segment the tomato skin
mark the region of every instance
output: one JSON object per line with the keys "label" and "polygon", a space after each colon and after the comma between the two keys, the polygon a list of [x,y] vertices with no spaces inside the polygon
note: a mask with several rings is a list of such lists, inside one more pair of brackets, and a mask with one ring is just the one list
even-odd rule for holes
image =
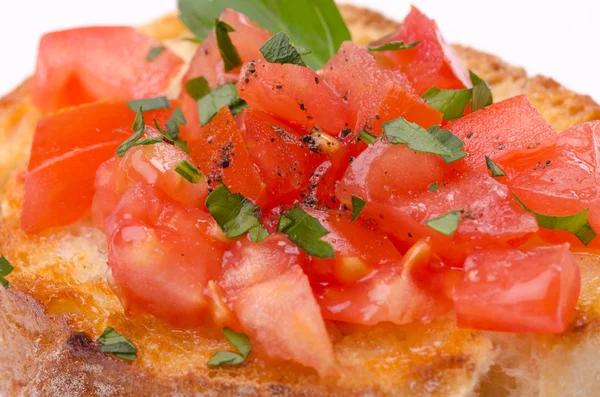
{"label": "tomato skin", "polygon": [[325,83],[320,78],[311,68],[288,64],[279,64],[269,63],[263,60],[258,60],[244,65],[237,86],[240,97],[246,101],[251,108],[267,113],[279,120],[283,120],[306,134],[318,126],[321,131],[333,136],[338,136],[345,128],[352,128],[355,124],[355,110],[349,105]]}
{"label": "tomato skin", "polygon": [[[21,216],[21,228],[28,233],[38,233],[48,228],[67,225],[76,221],[88,213],[92,202],[95,174],[100,165],[115,155],[116,148],[129,137],[135,114],[123,101],[104,101],[68,109],[45,118],[39,122],[35,132],[25,180],[23,208]],[[169,118],[172,110],[158,110],[144,113],[146,123],[151,123],[154,117],[162,126]]]}
{"label": "tomato skin", "polygon": [[529,333],[560,333],[564,331],[574,312],[580,289],[580,276],[579,267],[567,244],[558,246],[540,247],[529,251],[477,249],[470,253],[465,264],[465,275],[454,291],[454,303],[459,326],[463,327],[495,331]]}
{"label": "tomato skin", "polygon": [[511,151],[531,149],[547,144],[553,144],[559,136],[544,119],[539,111],[532,106],[526,95],[519,95],[494,104],[456,120],[444,127],[464,141],[464,150],[470,154],[463,160],[460,165],[470,169],[483,169],[485,165],[485,156],[495,159]]}
{"label": "tomato skin", "polygon": [[446,43],[434,21],[430,19],[413,6],[410,13],[405,19],[400,30],[374,44],[379,45],[396,41],[402,41],[406,43],[420,42],[416,47],[408,50],[383,52],[379,55],[392,60],[407,77],[419,95],[422,95],[425,91],[434,86],[441,89],[459,89],[471,86],[468,70],[462,63],[450,45]]}
{"label": "tomato skin", "polygon": [[125,193],[106,221],[109,271],[113,289],[122,303],[127,315],[151,314],[178,327],[194,327],[202,324],[207,303],[204,294],[204,289],[209,280],[217,277],[225,247],[224,238],[218,226],[210,215],[196,208],[185,207],[169,198],[160,189],[140,183],[134,186]]}
{"label": "tomato skin", "polygon": [[[174,170],[180,161],[192,161],[188,155],[176,146],[162,142],[151,145],[132,147],[122,158],[114,157],[100,166],[96,174],[94,186],[95,191],[92,206],[92,214],[97,226],[103,227],[106,218],[117,204],[124,193],[136,183],[141,182],[156,186],[173,199],[186,206],[205,209],[205,201],[208,194],[208,185],[205,179],[201,179],[195,184],[188,181]],[[146,127],[145,139],[162,135],[152,127]]]}
{"label": "tomato skin", "polygon": [[[357,110],[357,124],[353,129],[355,138],[360,131],[365,129],[377,134],[381,133],[381,123],[401,117],[427,128],[442,122],[442,114],[425,103],[423,99],[415,92],[410,83],[401,73],[392,70],[381,68],[375,59],[366,49],[351,42],[345,42],[336,55],[324,66],[321,74],[325,80]],[[380,114],[380,110],[385,110],[384,115]]]}
{"label": "tomato skin", "polygon": [[252,243],[247,240],[241,240],[225,257],[222,274],[219,282],[228,292],[234,311],[238,317],[241,328],[248,334],[253,342],[253,351],[271,358],[290,359],[317,370],[322,377],[336,372],[336,364],[332,346],[320,311],[311,289],[308,279],[302,270],[301,265],[306,258],[305,254],[281,235],[274,235],[259,243]]}
{"label": "tomato skin", "polygon": [[36,71],[32,81],[31,92],[34,104],[48,114],[60,109],[104,99],[114,99],[129,100],[163,95],[183,64],[183,60],[166,48],[153,62],[147,62],[147,55],[151,48],[161,45],[159,41],[131,27],[88,27],[55,32],[44,35],[40,41]]}

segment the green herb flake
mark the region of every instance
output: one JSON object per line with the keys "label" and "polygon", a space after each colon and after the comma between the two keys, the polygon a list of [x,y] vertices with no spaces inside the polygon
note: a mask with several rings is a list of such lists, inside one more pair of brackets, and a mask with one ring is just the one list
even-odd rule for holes
{"label": "green herb flake", "polygon": [[192,97],[196,101],[201,98],[207,95],[211,91],[210,86],[207,80],[202,76],[186,81],[185,85],[185,89],[186,93]]}
{"label": "green herb flake", "polygon": [[313,52],[305,57],[304,61],[315,70],[321,69],[328,60],[335,55],[343,42],[351,40],[351,35],[340,13],[334,0],[306,0],[300,1],[278,0],[178,0],[180,19],[198,39],[204,39],[209,35],[214,25],[214,20],[219,17],[226,8],[231,8],[244,14],[264,28],[272,32],[287,32],[292,42],[310,48]]}
{"label": "green herb flake", "polygon": [[156,128],[163,136],[163,140],[176,146],[189,155],[190,151],[187,145],[187,143],[179,138],[180,130],[179,125],[186,125],[187,123],[182,111],[181,108],[177,108],[166,123],[164,129],[159,125],[156,119],[153,120],[154,124]]}
{"label": "green herb flake", "polygon": [[147,61],[150,62],[154,61],[166,48],[167,47],[161,46],[152,47],[149,51],[147,57]]}
{"label": "green herb flake", "polygon": [[505,172],[490,158],[487,156],[485,156],[485,160],[487,168],[491,171],[491,176],[495,178],[497,177],[501,177],[506,176]]}
{"label": "green herb flake", "polygon": [[128,107],[136,113],[141,107],[143,113],[144,112],[162,109],[170,109],[171,107],[169,100],[164,96],[160,96],[162,97],[149,98],[131,101],[127,102]]}
{"label": "green herb flake", "polygon": [[358,135],[358,139],[369,145],[373,143],[377,140],[378,137],[377,136],[372,134],[367,131],[363,130],[364,131],[360,131]]}
{"label": "green herb flake", "polygon": [[414,48],[421,43],[418,41],[406,44],[402,41],[396,41],[377,46],[371,46],[367,48],[371,52],[395,51],[401,50],[405,50]]}
{"label": "green herb flake", "polygon": [[251,241],[255,242],[259,242],[264,240],[269,237],[269,233],[267,229],[262,225],[259,225],[252,227],[249,232],[249,237]]}
{"label": "green herb flake", "polygon": [[359,215],[363,209],[366,203],[363,199],[360,198],[353,195],[351,196],[352,210],[351,221],[354,221]]}
{"label": "green herb flake", "polygon": [[193,164],[186,160],[182,160],[178,162],[175,168],[175,172],[176,172],[188,181],[193,184],[197,183],[204,178],[204,176],[197,167]]}
{"label": "green herb flake", "polygon": [[117,148],[116,152],[119,158],[120,157],[124,156],[127,151],[136,145],[143,135],[145,131],[145,125],[144,121],[142,108],[140,107],[136,113],[136,117],[132,126],[133,134],[127,139]]}
{"label": "green herb flake", "polygon": [[128,361],[134,361],[137,357],[137,350],[133,343],[126,338],[115,331],[112,327],[108,327],[98,338],[97,341],[100,345],[100,350],[106,353],[110,353],[119,358]]}
{"label": "green herb flake", "polygon": [[463,116],[466,108],[472,98],[473,93],[471,89],[447,90],[441,90],[435,87],[432,87],[423,94],[422,97],[429,105],[442,113],[444,120],[451,120]]}
{"label": "green herb flake", "polygon": [[440,216],[424,221],[425,224],[434,230],[444,235],[448,236],[452,236],[458,228],[461,217],[462,211],[452,211]]}
{"label": "green herb flake", "polygon": [[[260,50],[267,62],[282,64],[291,64],[299,66],[307,66],[297,48],[291,43],[288,35],[283,32],[279,32],[264,43]],[[306,49],[302,48],[303,52],[306,52]]]}
{"label": "green herb flake", "polygon": [[332,245],[320,238],[330,233],[321,224],[318,219],[311,216],[296,205],[288,213],[281,216],[279,221],[277,231],[285,234],[292,242],[305,251],[308,255],[326,259],[334,257],[334,251]]}
{"label": "green herb flake", "polygon": [[8,280],[7,281],[5,277],[9,275],[14,269],[14,268],[10,263],[4,256],[0,256],[0,285],[1,285],[6,289],[8,289],[10,284]]}
{"label": "green herb flake", "polygon": [[466,157],[467,153],[462,151],[464,142],[447,130],[442,130],[439,126],[435,126],[427,130],[416,124],[408,122],[405,118],[400,118],[383,124],[384,133],[391,144],[405,144],[411,149],[420,152],[438,155],[442,157],[448,164]]}
{"label": "green herb flake", "polygon": [[182,41],[191,42],[189,43],[197,44],[201,44],[202,42],[203,41],[199,39],[194,37],[187,37],[185,38],[181,38]]}
{"label": "green herb flake", "polygon": [[[260,226],[260,208],[251,202],[239,193],[232,194],[226,186],[221,184],[212,191],[208,196],[206,200],[206,206],[213,217],[226,235],[230,238],[236,238],[246,233],[255,227]],[[253,233],[256,237],[257,232]]]}
{"label": "green herb flake", "polygon": [[227,73],[241,66],[242,62],[241,58],[237,50],[233,44],[228,34],[235,31],[235,29],[225,22],[216,19],[215,26],[216,37],[219,51],[224,62],[224,68]]}
{"label": "green herb flake", "polygon": [[228,83],[217,88],[198,100],[198,109],[200,117],[201,126],[204,126],[210,122],[219,111],[221,109],[226,106],[230,107],[234,115],[240,112],[245,108],[246,104],[239,96],[235,83]]}
{"label": "green herb flake", "polygon": [[439,186],[438,182],[433,182],[428,188],[429,191],[434,192],[438,192],[439,190]]}
{"label": "green herb flake", "polygon": [[588,208],[574,215],[568,216],[551,216],[538,213],[532,210],[513,192],[514,197],[523,208],[535,216],[539,226],[545,229],[554,230],[560,230],[568,232],[574,235],[580,242],[586,246],[590,244],[598,234],[593,229],[587,217],[589,210]]}
{"label": "green herb flake", "polygon": [[242,333],[236,332],[228,328],[224,328],[223,332],[228,341],[231,343],[238,353],[220,351],[216,352],[207,364],[209,366],[234,365],[239,365],[243,363],[249,355],[252,349],[248,336]]}
{"label": "green herb flake", "polygon": [[472,98],[471,111],[474,112],[492,104],[493,102],[493,96],[490,88],[486,81],[477,76],[474,72],[470,71],[470,78],[473,85],[472,93]]}

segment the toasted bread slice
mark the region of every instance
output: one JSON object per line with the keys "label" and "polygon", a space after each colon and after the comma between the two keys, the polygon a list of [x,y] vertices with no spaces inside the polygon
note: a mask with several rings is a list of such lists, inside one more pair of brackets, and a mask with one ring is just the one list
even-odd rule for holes
{"label": "toasted bread slice", "polygon": [[[600,369],[594,347],[600,343],[600,270],[594,258],[582,260],[583,289],[576,317],[568,331],[559,336],[532,336],[485,333],[457,328],[452,315],[429,324],[389,325],[370,327],[328,324],[341,372],[338,378],[320,379],[314,371],[290,362],[272,362],[253,356],[240,368],[210,368],[205,365],[213,352],[229,347],[218,329],[175,330],[150,317],[126,318],[118,301],[106,284],[106,246],[104,235],[87,221],[36,236],[28,236],[19,229],[23,187],[22,175],[35,125],[41,114],[31,105],[26,82],[0,101],[0,184],[4,185],[0,198],[0,252],[11,260],[16,269],[10,276],[11,286],[7,291],[0,289],[0,395],[70,396],[146,396],[150,395],[253,396],[384,396],[388,395],[423,396],[589,396],[600,387]],[[523,69],[510,66],[496,57],[463,47],[455,48],[468,67],[490,82],[496,100],[525,92],[548,121],[559,131],[580,123],[600,118],[600,107],[589,98],[573,93],[551,80],[540,76],[529,78]],[[374,12],[349,6],[341,6],[357,43],[366,43],[393,31],[399,25]],[[132,365],[102,353],[93,340],[108,326],[112,326],[132,340],[138,349],[139,357]],[[175,17],[168,16],[143,29],[172,47],[187,58],[194,47],[176,39],[189,34]]]}

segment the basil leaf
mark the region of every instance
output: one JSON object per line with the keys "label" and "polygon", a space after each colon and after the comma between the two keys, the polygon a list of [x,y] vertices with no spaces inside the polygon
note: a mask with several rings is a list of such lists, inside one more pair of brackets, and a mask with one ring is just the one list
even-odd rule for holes
{"label": "basil leaf", "polygon": [[205,39],[212,29],[214,22],[226,8],[232,8],[244,14],[261,26],[273,32],[285,31],[293,43],[312,49],[313,53],[305,58],[306,63],[316,70],[320,69],[328,60],[336,54],[341,44],[345,41],[351,40],[351,35],[336,5],[334,0],[305,0],[301,1],[279,0],[178,0],[180,19],[200,39]]}
{"label": "basil leaf", "polygon": [[366,203],[365,201],[360,198],[355,196],[351,196],[352,210],[352,214],[351,221],[354,221],[359,215],[363,209]]}
{"label": "basil leaf", "polygon": [[183,177],[188,181],[193,184],[199,183],[198,182],[205,177],[204,176],[197,167],[193,164],[186,160],[182,160],[178,162],[175,168],[175,172],[176,172]]}
{"label": "basil leaf", "polygon": [[439,188],[438,182],[435,182],[429,186],[428,189],[429,191],[434,192],[438,192]]}
{"label": "basil leaf", "polygon": [[196,101],[211,92],[210,86],[208,82],[205,78],[201,76],[187,81],[185,84],[185,89],[187,94],[191,96]]}
{"label": "basil leaf", "polygon": [[251,351],[251,346],[249,337],[243,333],[239,333],[228,328],[224,328],[223,331],[224,334],[227,339],[241,355],[245,358],[247,358]]}
{"label": "basil leaf", "polygon": [[106,353],[110,353],[117,357],[129,361],[134,361],[137,357],[137,350],[133,343],[126,338],[115,331],[112,327],[108,327],[98,338],[97,341],[100,345],[100,350]]}
{"label": "basil leaf", "polygon": [[461,117],[464,113],[467,106],[472,98],[472,89],[446,90],[441,90],[435,87],[432,87],[423,94],[422,97],[430,106],[443,113],[443,120],[451,120]]}
{"label": "basil leaf", "polygon": [[144,112],[162,109],[170,109],[171,107],[169,100],[165,96],[161,96],[161,97],[141,99],[127,102],[128,107],[132,110],[137,112],[137,110],[141,108],[143,113]]}
{"label": "basil leaf", "polygon": [[0,285],[1,285],[6,289],[8,289],[10,284],[8,280],[7,281],[5,277],[9,275],[14,269],[14,268],[10,263],[4,256],[0,256]]}
{"label": "basil leaf", "polygon": [[296,205],[288,213],[281,216],[279,221],[277,231],[283,233],[294,243],[310,255],[321,258],[334,258],[334,253],[333,247],[327,242],[321,240],[321,238],[329,233],[321,224],[317,219],[311,216]]}
{"label": "basil leaf", "polygon": [[161,137],[150,137],[152,138],[141,139],[132,144],[131,147],[137,146],[152,145],[158,143],[163,142],[163,138]]}
{"label": "basil leaf", "polygon": [[210,366],[233,365],[238,365],[242,364],[245,360],[242,356],[236,353],[231,352],[227,352],[217,351],[213,356],[208,362],[207,365]]}
{"label": "basil leaf", "polygon": [[200,117],[201,126],[204,126],[210,122],[222,107],[229,106],[232,110],[232,114],[236,114],[240,112],[246,104],[239,96],[235,83],[228,83],[217,88],[198,100],[198,109]]}
{"label": "basil leaf", "polygon": [[294,44],[293,45],[294,47],[298,53],[298,54],[302,56],[312,54],[312,52],[310,49]]}
{"label": "basil leaf", "polygon": [[219,51],[224,62],[224,68],[227,73],[241,66],[242,65],[242,61],[237,50],[233,44],[229,35],[230,32],[235,32],[235,29],[226,23],[217,19],[215,20],[215,27],[216,37]]}
{"label": "basil leaf", "polygon": [[149,51],[147,57],[147,61],[150,62],[154,61],[166,48],[167,47],[161,46],[152,47]]}
{"label": "basil leaf", "polygon": [[136,114],[133,125],[132,126],[133,134],[118,147],[116,151],[118,157],[122,157],[129,149],[136,145],[136,142],[141,139],[145,131],[145,125],[143,116],[142,107],[140,107]]}
{"label": "basil leaf", "polygon": [[471,111],[474,112],[487,106],[491,105],[493,102],[493,96],[490,88],[486,81],[482,79],[473,72],[469,70],[470,74],[470,79],[473,85],[472,93],[472,98]]}
{"label": "basil leaf", "polygon": [[468,154],[462,151],[464,144],[461,140],[449,131],[440,129],[438,125],[429,129],[431,130],[426,130],[418,125],[410,122],[403,118],[399,118],[383,124],[384,133],[391,144],[405,144],[411,149],[419,152],[440,155],[448,164],[463,158]]}
{"label": "basil leaf", "polygon": [[297,49],[295,47],[290,41],[289,36],[283,32],[279,32],[264,43],[260,50],[267,62],[283,64],[292,64],[306,67],[306,65]]}
{"label": "basil leaf", "polygon": [[370,145],[376,141],[378,137],[368,132],[363,130],[364,131],[360,131],[358,135],[358,139]]}
{"label": "basil leaf", "polygon": [[514,197],[521,206],[536,217],[537,222],[540,227],[551,230],[560,230],[568,232],[574,235],[580,242],[586,246],[590,244],[598,234],[593,229],[587,217],[589,210],[588,208],[583,211],[574,215],[568,216],[554,216],[544,215],[536,212],[527,207],[523,201],[513,192]]}
{"label": "basil leaf", "polygon": [[225,185],[220,185],[213,190],[208,196],[206,200],[206,206],[213,217],[226,235],[230,238],[235,238],[244,234],[260,224],[259,216],[260,212],[260,208],[238,193],[232,194]]}
{"label": "basil leaf", "polygon": [[410,49],[416,47],[421,41],[412,42],[407,44],[402,41],[395,41],[397,42],[392,42],[384,44],[380,46],[372,46],[368,47],[369,52],[374,52],[393,51]]}
{"label": "basil leaf", "polygon": [[452,236],[457,229],[461,218],[462,211],[452,211],[440,216],[424,221],[425,224],[434,230],[438,232],[447,236]]}
{"label": "basil leaf", "polygon": [[487,168],[491,171],[491,176],[495,178],[495,177],[499,177],[506,176],[505,172],[490,158],[487,156],[485,156],[485,160]]}
{"label": "basil leaf", "polygon": [[259,242],[264,240],[269,237],[269,233],[267,229],[262,225],[259,225],[252,227],[249,232],[249,237],[251,241],[255,242]]}

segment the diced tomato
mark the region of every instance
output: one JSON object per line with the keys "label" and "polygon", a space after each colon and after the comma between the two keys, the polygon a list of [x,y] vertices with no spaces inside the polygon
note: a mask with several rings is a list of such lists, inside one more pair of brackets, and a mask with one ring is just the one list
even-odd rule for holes
{"label": "diced tomato", "polygon": [[226,239],[211,215],[196,208],[186,207],[168,197],[158,188],[140,183],[134,186],[125,193],[106,221],[106,229],[108,245],[109,278],[113,289],[123,305],[127,315],[151,314],[178,327],[194,327],[202,324],[207,303],[203,292],[209,280],[217,277],[225,245],[222,241]]}
{"label": "diced tomato", "polygon": [[463,140],[465,144],[464,150],[470,154],[462,161],[466,167],[473,169],[480,169],[485,167],[485,156],[495,159],[508,152],[515,150],[532,149],[542,145],[554,143],[558,135],[544,119],[540,112],[533,107],[525,95],[521,95],[497,103],[458,119],[444,127]]}
{"label": "diced tomato", "polygon": [[259,243],[244,241],[225,256],[220,284],[229,291],[233,307],[242,328],[250,337],[253,342],[253,349],[272,358],[291,360],[315,369],[323,376],[336,373],[336,364],[332,346],[318,305],[313,295],[308,279],[300,266],[307,256],[281,235],[275,235]]}
{"label": "diced tomato", "polygon": [[[323,67],[322,76],[339,94],[344,96],[350,105],[354,106],[358,113],[356,126],[353,130],[355,139],[358,132],[365,129],[377,134],[381,133],[381,123],[401,117],[427,128],[442,122],[442,114],[427,104],[414,90],[406,78],[399,72],[382,68],[366,49],[358,46],[351,42],[346,42],[341,47],[338,53]],[[380,110],[384,111],[382,115]]]}
{"label": "diced tomato", "polygon": [[378,45],[398,41],[406,43],[420,42],[415,48],[398,51],[388,51],[380,54],[391,59],[407,77],[414,87],[419,95],[434,86],[441,89],[459,89],[471,86],[468,70],[462,63],[450,45],[446,43],[434,20],[430,19],[413,6],[411,12],[405,19],[400,30],[374,44]]}
{"label": "diced tomato", "polygon": [[[199,208],[205,208],[205,201],[208,194],[208,185],[205,178],[193,184],[175,171],[177,164],[184,160],[191,162],[191,158],[184,152],[176,146],[162,142],[156,144],[131,148],[122,158],[114,157],[100,166],[96,175],[94,187],[95,191],[92,206],[92,214],[97,226],[103,227],[106,218],[117,204],[124,193],[132,186],[140,182],[155,186],[171,198],[187,206]],[[145,139],[162,135],[152,127],[146,127]]]}
{"label": "diced tomato", "polygon": [[[131,135],[131,126],[136,114],[122,101],[104,101],[69,109],[48,117],[39,122],[35,132],[27,172],[25,176],[25,189],[21,222],[21,228],[30,233],[38,233],[48,228],[71,224],[85,215],[91,206],[94,189],[94,177],[100,165],[115,155],[116,148]],[[172,110],[158,110],[144,113],[146,123],[151,123],[154,118],[163,126],[170,116]]]}
{"label": "diced tomato", "polygon": [[362,279],[357,282],[344,285],[332,285],[320,284],[315,287],[317,296],[325,319],[352,323],[373,325],[382,322],[390,322],[398,324],[404,324],[416,321],[429,321],[436,316],[448,312],[451,308],[451,302],[441,294],[428,291],[419,287],[413,278],[412,273],[414,269],[427,264],[430,259],[431,248],[427,243],[419,243],[407,252],[406,256],[393,266],[380,267],[369,276]]}
{"label": "diced tomato", "polygon": [[[224,63],[220,54],[214,30],[203,42],[196,52],[190,64],[189,69],[183,79],[183,87],[181,97],[183,104],[182,109],[188,122],[182,129],[187,139],[193,139],[199,132],[199,120],[197,102],[185,92],[185,83],[189,80],[199,77],[204,77],[213,89],[226,83],[237,81],[240,70],[239,68],[225,73]],[[271,33],[263,29],[244,15],[232,9],[226,9],[222,14],[219,19],[234,28],[236,32],[230,32],[229,36],[243,62],[247,62],[258,59],[262,59],[262,55],[258,49],[271,37]]]}
{"label": "diced tomato", "polygon": [[330,135],[337,136],[346,128],[352,129],[355,124],[355,110],[337,94],[310,68],[289,64],[279,64],[269,63],[263,60],[244,64],[238,85],[238,90],[240,95],[253,109],[262,111],[299,129],[306,134],[318,126],[318,129]]}
{"label": "diced tomato", "polygon": [[224,107],[202,131],[198,139],[188,142],[193,158],[210,182],[221,180],[233,193],[240,193],[260,205],[264,204],[269,198],[267,194],[267,187],[252,159],[243,136],[228,107]]}
{"label": "diced tomato", "polygon": [[532,333],[559,333],[564,331],[574,312],[580,290],[580,274],[578,265],[567,244],[558,246],[541,247],[528,251],[509,250],[477,249],[470,253],[465,264],[465,275],[454,291],[454,303],[459,326],[471,328],[498,331]]}
{"label": "diced tomato", "polygon": [[152,63],[146,59],[151,48],[161,45],[157,40],[130,27],[91,27],[55,32],[44,35],[40,41],[36,71],[32,82],[31,91],[33,102],[45,112],[49,113],[65,107],[69,107],[104,99],[114,99],[129,100],[164,95],[171,81],[178,73],[184,61],[166,48]]}
{"label": "diced tomato", "polygon": [[[600,157],[597,151],[600,146],[600,121],[593,121],[570,129],[560,134],[555,145],[543,147],[536,150],[524,150],[511,152],[497,160],[497,164],[508,174],[501,179],[529,208],[544,215],[559,216],[574,215],[589,208],[588,218],[595,231],[600,233],[600,191],[599,187],[600,167]],[[540,234],[547,240],[558,243],[567,241],[580,248],[583,244],[572,235],[566,232],[540,229]],[[600,246],[600,239],[594,239],[591,245],[595,247]]]}

